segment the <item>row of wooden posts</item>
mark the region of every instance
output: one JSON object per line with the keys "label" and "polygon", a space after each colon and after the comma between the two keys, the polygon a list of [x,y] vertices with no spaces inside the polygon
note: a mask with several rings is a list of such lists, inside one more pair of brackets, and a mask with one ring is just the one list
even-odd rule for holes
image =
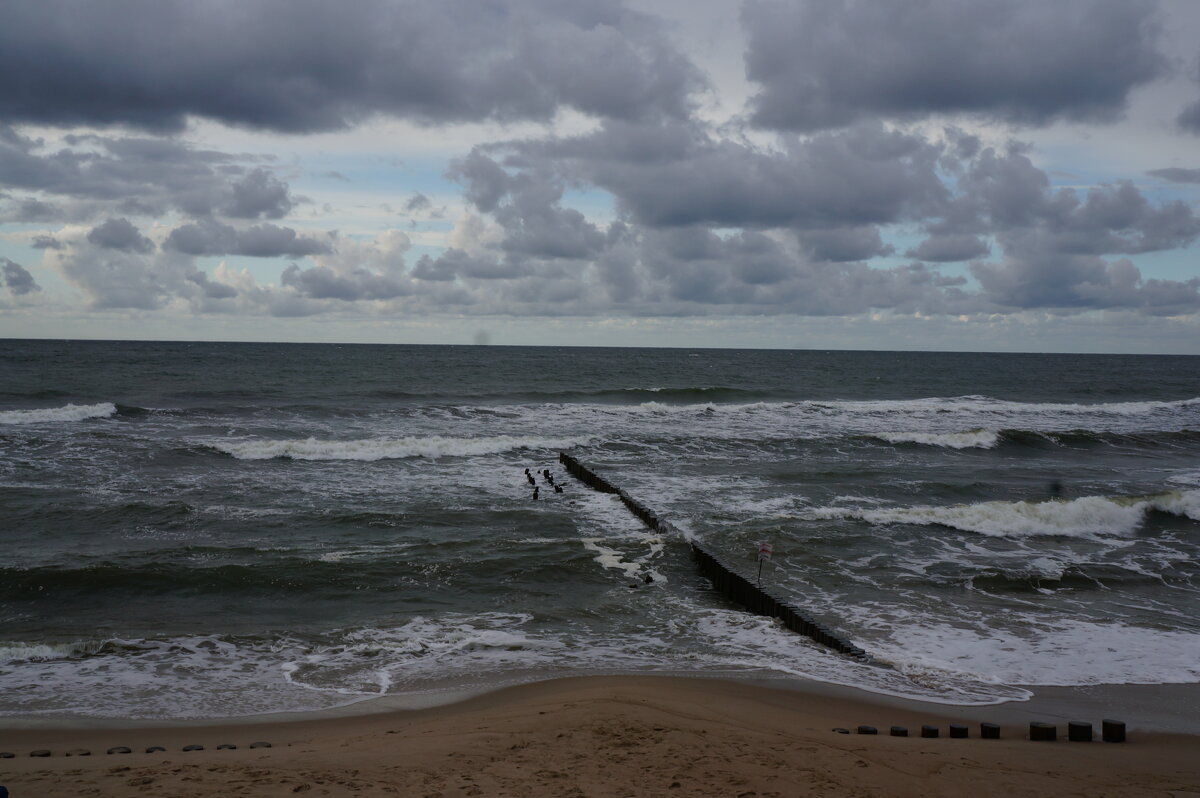
{"label": "row of wooden posts", "polygon": [[[707,578],[716,590],[735,603],[755,614],[779,619],[786,627],[838,652],[862,661],[869,661],[870,657],[860,648],[847,641],[832,630],[814,620],[794,605],[773,595],[739,573],[706,548],[694,542],[690,542],[691,549],[701,574]],[[562,451],[559,456],[560,461],[570,474],[588,486],[598,491],[617,495],[632,513],[652,529],[662,534],[682,534],[678,529],[620,488],[582,463],[572,455]]]}

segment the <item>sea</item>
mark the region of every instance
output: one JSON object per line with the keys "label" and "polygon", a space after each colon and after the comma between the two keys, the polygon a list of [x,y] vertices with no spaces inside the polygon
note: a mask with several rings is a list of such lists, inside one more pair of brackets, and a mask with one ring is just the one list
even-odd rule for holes
{"label": "sea", "polygon": [[[1200,357],[906,352],[2,340],[0,344],[0,717],[9,721],[194,720],[339,710],[383,698],[398,706],[425,706],[501,686],[569,675],[645,673],[819,681],[945,704],[982,705],[1026,699],[1042,686],[1200,684]],[[702,545],[871,655],[868,663],[849,659],[723,599],[697,571],[688,541]],[[557,459],[567,450],[678,529],[666,537],[649,530],[613,495],[594,492],[567,474]]]}

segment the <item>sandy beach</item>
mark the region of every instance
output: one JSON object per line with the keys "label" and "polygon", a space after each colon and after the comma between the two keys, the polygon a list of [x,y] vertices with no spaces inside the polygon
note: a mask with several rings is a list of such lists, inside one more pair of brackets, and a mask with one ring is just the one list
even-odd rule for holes
{"label": "sandy beach", "polygon": [[[965,708],[889,700],[812,685],[811,689],[780,689],[717,679],[625,676],[568,678],[504,689],[439,708],[281,722],[136,728],[0,729],[0,750],[16,754],[0,761],[0,780],[15,798],[73,798],[77,796],[327,796],[793,796],[826,795],[883,796],[973,795],[1200,796],[1200,738],[1131,728],[1123,745],[1099,742],[1100,718],[1094,719],[1096,743],[1066,742],[1066,722],[1058,722],[1059,740],[1051,743],[1026,740],[1028,721],[1043,719],[1019,706]],[[1001,740],[980,739],[978,723],[999,718]],[[834,733],[835,726],[855,731],[861,723],[879,728],[879,736]],[[950,722],[969,725],[969,739],[949,738]],[[923,723],[941,726],[936,740],[918,736]],[[892,725],[908,726],[909,737],[889,736]],[[129,746],[132,754],[105,754],[115,746]],[[38,748],[52,751],[48,758],[29,756]],[[163,746],[166,752],[144,753],[148,746]],[[272,747],[249,747],[260,740]]]}

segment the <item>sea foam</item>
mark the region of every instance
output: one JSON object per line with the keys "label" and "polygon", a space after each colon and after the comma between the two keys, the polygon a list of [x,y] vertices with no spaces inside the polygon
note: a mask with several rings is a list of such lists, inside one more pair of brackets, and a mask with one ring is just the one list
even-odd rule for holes
{"label": "sea foam", "polygon": [[1000,440],[999,432],[983,429],[975,429],[962,432],[937,433],[929,432],[886,432],[874,433],[871,437],[893,444],[911,443],[957,449],[976,448],[994,448]]}
{"label": "sea foam", "polygon": [[27,424],[80,421],[92,418],[105,418],[114,415],[117,411],[115,404],[108,402],[89,405],[68,404],[63,407],[0,411],[0,425]]}
{"label": "sea foam", "polygon": [[815,508],[807,514],[814,519],[849,518],[880,524],[939,525],[996,537],[1058,536],[1069,537],[1093,537],[1099,535],[1127,536],[1135,531],[1149,511],[1159,511],[1200,521],[1200,491],[1172,491],[1145,497],[1113,497],[1092,496],[1069,500],[1005,502],[995,501],[961,505],[888,508]]}

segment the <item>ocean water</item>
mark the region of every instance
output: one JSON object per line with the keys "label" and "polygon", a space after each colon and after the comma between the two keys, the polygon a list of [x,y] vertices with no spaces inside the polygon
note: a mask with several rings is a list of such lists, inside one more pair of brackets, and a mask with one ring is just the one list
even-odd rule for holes
{"label": "ocean water", "polygon": [[[1025,698],[1040,685],[1189,684],[1200,682],[1200,359],[1186,357],[844,352],[22,341],[0,341],[0,716],[10,718],[213,718],[326,709],[386,696],[417,703],[467,690],[568,674],[657,672],[814,679],[946,703],[985,704]],[[762,581],[872,655],[875,664],[856,663],[726,602],[697,574],[685,539],[652,534],[614,497],[593,492],[564,473],[556,454],[567,449],[694,538],[753,576],[759,541],[775,546]],[[563,494],[542,481],[535,501],[523,470],[550,468]]]}

